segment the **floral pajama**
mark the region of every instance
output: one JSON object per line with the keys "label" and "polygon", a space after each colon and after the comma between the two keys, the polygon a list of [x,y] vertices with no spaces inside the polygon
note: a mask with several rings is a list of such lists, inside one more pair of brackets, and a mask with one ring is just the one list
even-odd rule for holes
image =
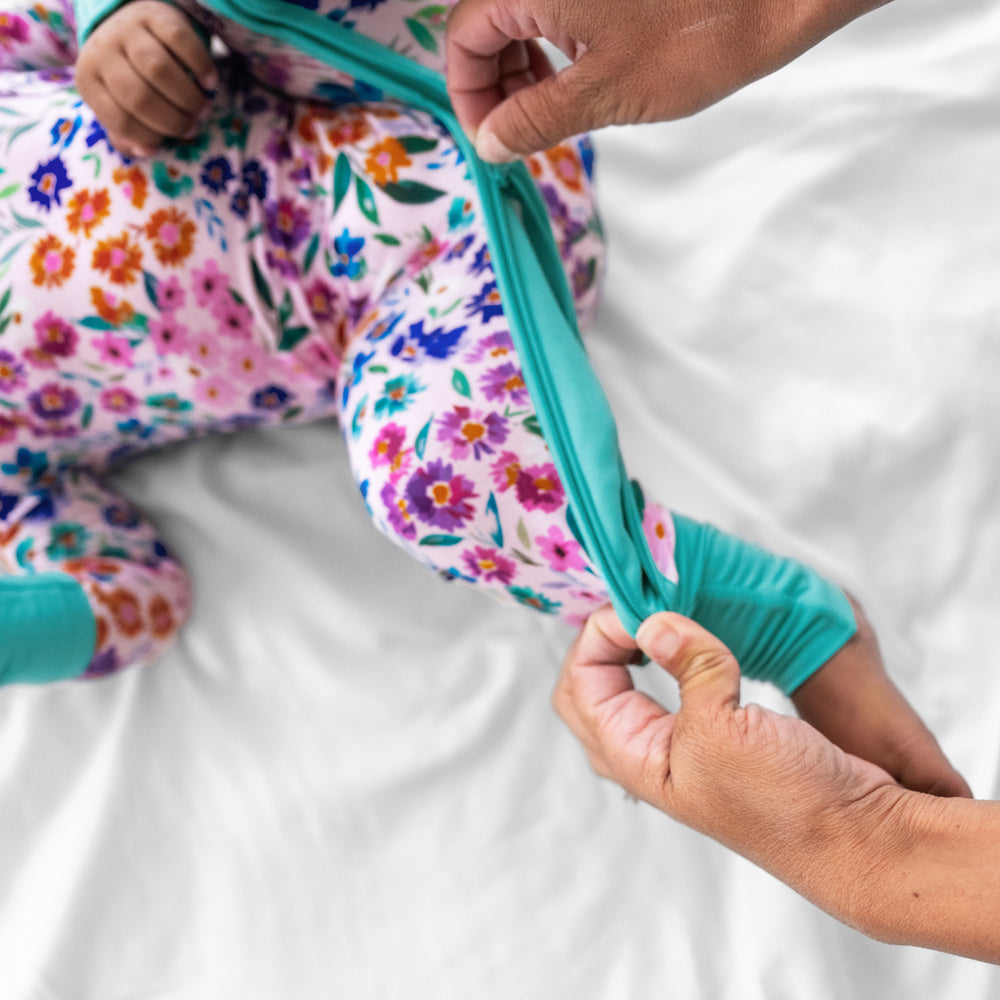
{"label": "floral pajama", "polygon": [[[189,142],[170,141],[150,160],[130,161],[111,148],[100,125],[74,89],[75,25],[72,8],[47,0],[0,17],[0,575],[67,574],[83,587],[97,623],[97,645],[84,677],[151,662],[170,644],[191,607],[186,574],[135,506],[107,490],[105,472],[134,454],[195,435],[338,416],[355,476],[375,525],[436,572],[577,624],[607,596],[572,528],[565,498],[525,386],[492,270],[476,194],[453,140],[431,116],[386,101],[357,84],[195,8],[190,8],[232,51],[219,59],[222,83],[202,132]],[[602,244],[591,198],[589,146],[583,142],[558,147],[530,163],[548,207],[582,321],[595,307]],[[445,7],[354,0],[329,14],[436,65]],[[644,520],[654,556],[664,573],[674,577],[672,519],[650,504]]]}

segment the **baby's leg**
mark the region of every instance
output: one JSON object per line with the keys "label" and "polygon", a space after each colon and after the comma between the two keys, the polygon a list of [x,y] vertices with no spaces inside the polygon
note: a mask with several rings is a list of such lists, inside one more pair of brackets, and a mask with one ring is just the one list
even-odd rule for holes
{"label": "baby's leg", "polygon": [[190,592],[186,575],[132,504],[112,494],[92,473],[78,470],[64,474],[57,481],[38,486],[41,456],[22,447],[12,459],[1,464],[0,490],[0,683],[51,681],[80,676],[99,677],[129,665],[146,665],[156,659],[172,642],[190,611]]}
{"label": "baby's leg", "polygon": [[[418,216],[411,204],[390,223],[392,204],[376,197],[371,210],[398,246],[412,246],[414,230],[425,233],[423,252],[409,252],[361,325],[344,361],[341,417],[355,474],[374,521],[382,531],[442,576],[475,585],[506,601],[514,601],[577,624],[608,598],[606,586],[575,531],[573,515],[538,421],[515,350],[476,211],[476,194],[455,172],[420,173],[418,156],[407,155],[408,171],[393,184],[448,186],[449,199],[427,199]],[[843,594],[809,570],[647,502],[642,523],[659,572],[676,584],[677,610],[700,621],[730,644],[749,676],[764,676],[790,691],[854,634],[854,617]],[[357,261],[365,259],[367,236],[356,230],[343,244]],[[453,196],[464,212],[447,211]]]}
{"label": "baby's leg", "polygon": [[8,0],[4,10],[0,11],[0,71],[29,71],[71,66],[75,61],[77,50],[74,13],[70,0],[20,0]]}

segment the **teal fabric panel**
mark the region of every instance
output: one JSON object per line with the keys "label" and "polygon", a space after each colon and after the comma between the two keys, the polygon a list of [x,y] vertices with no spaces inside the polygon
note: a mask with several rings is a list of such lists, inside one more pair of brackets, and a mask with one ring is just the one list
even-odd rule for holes
{"label": "teal fabric panel", "polygon": [[724,641],[737,658],[744,676],[770,681],[789,695],[853,636],[857,628],[852,607],[841,590],[798,561],[776,555],[707,525],[675,515],[678,569],[689,616]]}
{"label": "teal fabric panel", "polygon": [[94,653],[96,638],[96,623],[87,598],[79,582],[64,574],[44,573],[25,576],[0,576],[0,684],[50,682],[78,677],[85,671]]}

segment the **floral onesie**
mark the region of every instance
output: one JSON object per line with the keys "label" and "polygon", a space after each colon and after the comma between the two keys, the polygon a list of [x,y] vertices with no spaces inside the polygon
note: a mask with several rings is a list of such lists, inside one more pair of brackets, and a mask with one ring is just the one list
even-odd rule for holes
{"label": "floral onesie", "polygon": [[[168,141],[150,160],[130,160],[116,151],[73,87],[76,24],[72,7],[48,0],[0,17],[0,682],[98,676],[158,658],[189,613],[191,598],[186,574],[135,506],[107,490],[106,471],[141,451],[204,433],[337,416],[361,495],[376,526],[436,572],[576,624],[607,599],[607,589],[580,542],[509,331],[472,180],[454,139],[432,115],[385,99],[365,84],[187,0],[177,4],[227,48],[218,60],[222,82],[202,131],[190,141]],[[603,248],[592,196],[592,150],[584,138],[530,159],[582,324],[595,309]],[[793,619],[803,594],[822,591],[821,609],[807,603],[806,622],[773,626],[809,635],[782,675],[786,690],[802,680],[854,632],[844,597],[801,566],[753,551],[771,570],[714,581],[700,564],[704,617],[726,604],[735,630],[741,620],[733,582],[767,597],[770,578]],[[398,0],[306,0],[301,4],[439,70],[446,6]],[[648,503],[642,522],[657,568],[676,581],[678,531],[697,534],[699,559],[721,571],[712,551],[732,552],[731,541]]]}

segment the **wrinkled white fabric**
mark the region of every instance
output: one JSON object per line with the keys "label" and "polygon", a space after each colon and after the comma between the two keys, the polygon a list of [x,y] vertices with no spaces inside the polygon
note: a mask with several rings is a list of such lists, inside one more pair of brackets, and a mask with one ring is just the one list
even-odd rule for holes
{"label": "wrinkled white fabric", "polygon": [[[872,996],[989,1000],[1000,993],[1000,972],[966,960],[874,943],[839,925],[748,864],[596,780],[547,701],[569,634],[563,627],[434,580],[370,529],[334,428],[319,426],[202,442],[136,464],[120,482],[155,518],[195,578],[197,611],[178,648],[152,669],[93,684],[0,690],[0,995],[5,1000],[381,1000],[673,997],[694,1000],[841,1000]],[[1000,339],[1000,129],[1000,8],[973,0],[910,0],[878,10],[781,72],[688,122],[602,134],[599,165],[611,260],[606,301],[589,341],[618,415],[630,469],[671,506],[815,563],[865,602],[882,638],[890,669],[980,797],[1000,797],[1000,460]],[[647,670],[644,682],[670,701],[670,685]],[[747,696],[783,705],[770,691],[752,687]]]}

